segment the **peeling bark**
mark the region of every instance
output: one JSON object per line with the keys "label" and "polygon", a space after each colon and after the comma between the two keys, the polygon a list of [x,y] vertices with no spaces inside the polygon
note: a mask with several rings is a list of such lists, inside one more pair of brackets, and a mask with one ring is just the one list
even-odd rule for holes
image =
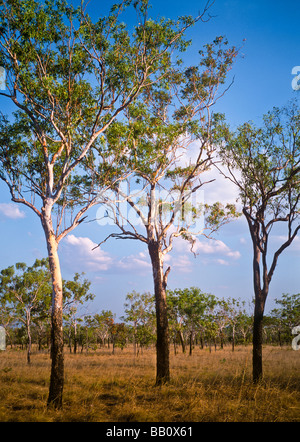
{"label": "peeling bark", "polygon": [[148,248],[152,264],[154,285],[155,302],[156,310],[157,332],[157,349],[156,372],[156,385],[162,385],[170,380],[169,355],[169,335],[166,298],[166,279],[163,270],[163,262],[158,243],[154,241],[149,241]]}
{"label": "peeling bark", "polygon": [[63,323],[62,319],[63,303],[63,298],[62,279],[58,251],[58,243],[53,231],[50,213],[51,213],[51,207],[48,207],[43,213],[42,222],[46,238],[48,253],[50,270],[52,279],[52,288],[53,286],[52,297],[51,324],[51,371],[49,393],[47,404],[56,408],[61,408],[64,382],[64,366],[63,343]]}

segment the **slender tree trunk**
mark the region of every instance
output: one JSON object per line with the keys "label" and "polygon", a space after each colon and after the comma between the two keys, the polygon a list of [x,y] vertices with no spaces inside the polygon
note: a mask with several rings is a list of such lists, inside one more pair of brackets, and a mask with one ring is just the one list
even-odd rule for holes
{"label": "slender tree trunk", "polygon": [[191,331],[190,335],[189,344],[189,354],[191,357],[192,353],[193,339],[193,334]]}
{"label": "slender tree trunk", "polygon": [[252,369],[253,382],[256,383],[261,379],[262,375],[262,331],[263,311],[264,307],[261,301],[261,292],[260,269],[260,260],[261,254],[260,250],[258,246],[259,242],[259,226],[256,222],[253,227],[247,216],[246,217],[249,224],[253,245],[253,284],[255,296],[254,318],[253,325],[253,346]]}
{"label": "slender tree trunk", "polygon": [[224,342],[223,331],[221,331],[220,336],[220,348],[223,349],[224,347]]}
{"label": "slender tree trunk", "polygon": [[262,356],[263,331],[263,318],[265,302],[261,294],[260,296],[256,296],[255,301],[254,317],[253,330],[253,382],[256,383],[261,379],[263,375]]}
{"label": "slender tree trunk", "polygon": [[68,343],[69,349],[70,354],[72,353],[72,349],[71,334],[71,329],[70,327],[68,334],[68,339],[69,345]]}
{"label": "slender tree trunk", "polygon": [[200,347],[203,351],[204,345],[204,344],[202,332],[201,331],[200,338]]}
{"label": "slender tree trunk", "polygon": [[31,338],[30,321],[30,311],[27,311],[26,314],[26,324],[28,339],[27,357],[27,362],[30,366],[31,360],[31,352],[32,342]]}
{"label": "slender tree trunk", "polygon": [[180,340],[180,341],[182,348],[182,352],[185,353],[185,343],[183,335],[181,330],[178,331],[178,332]]}
{"label": "slender tree trunk", "polygon": [[88,353],[89,340],[88,337],[88,328],[86,325],[86,353]]}
{"label": "slender tree trunk", "polygon": [[137,354],[137,345],[136,340],[137,330],[137,326],[135,322],[134,327],[133,342],[133,349],[134,355],[136,358]]}
{"label": "slender tree trunk", "polygon": [[52,227],[51,217],[46,213],[42,221],[46,237],[50,269],[53,289],[52,294],[51,327],[51,361],[52,359],[50,382],[48,401],[48,405],[58,409],[62,407],[62,400],[64,380],[64,366],[63,343],[63,328],[62,317],[63,299],[62,280],[60,268],[60,264],[58,254],[58,246]]}
{"label": "slender tree trunk", "polygon": [[[253,282],[255,297],[254,317],[253,326],[253,357],[252,361],[253,369],[253,382],[256,383],[262,378],[263,374],[262,354],[263,332],[263,320],[265,304],[269,289],[269,285],[272,277],[268,273],[266,256],[267,258],[267,249],[268,237],[264,226],[263,232],[264,232],[263,242],[261,245],[261,236],[260,225],[258,221],[252,222],[250,215],[247,212],[244,208],[243,212],[246,217],[249,227],[251,235],[253,247]],[[263,289],[261,283],[260,262],[262,256],[263,272]],[[275,269],[277,257],[275,263],[273,260],[274,267]]]}
{"label": "slender tree trunk", "polygon": [[165,283],[163,269],[163,263],[158,244],[154,241],[149,241],[148,248],[152,264],[154,284],[154,288],[156,312],[157,332],[157,342],[156,349],[157,353],[156,370],[156,385],[164,384],[170,380],[169,357],[169,335],[168,324]]}
{"label": "slender tree trunk", "polygon": [[176,357],[177,353],[176,338],[176,337],[175,335],[173,342],[174,348],[174,354]]}
{"label": "slender tree trunk", "polygon": [[77,324],[75,320],[74,327],[74,354],[78,353],[77,352]]}

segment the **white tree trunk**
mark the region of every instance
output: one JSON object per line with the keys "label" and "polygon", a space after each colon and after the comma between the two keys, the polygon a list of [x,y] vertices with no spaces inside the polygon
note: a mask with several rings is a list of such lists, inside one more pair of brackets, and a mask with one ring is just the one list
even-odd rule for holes
{"label": "white tree trunk", "polygon": [[62,399],[64,380],[64,366],[63,343],[63,327],[62,320],[63,298],[62,278],[58,253],[58,243],[52,227],[51,210],[53,205],[49,204],[43,208],[42,215],[42,224],[44,229],[47,245],[49,261],[49,265],[52,279],[52,292],[51,331],[51,357],[52,361],[50,383],[48,401],[48,406],[53,406],[56,408],[62,408]]}

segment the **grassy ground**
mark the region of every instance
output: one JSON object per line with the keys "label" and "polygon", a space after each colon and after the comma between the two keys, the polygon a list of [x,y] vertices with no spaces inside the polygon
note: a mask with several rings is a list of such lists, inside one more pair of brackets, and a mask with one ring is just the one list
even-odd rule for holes
{"label": "grassy ground", "polygon": [[155,350],[148,350],[134,359],[132,349],[116,350],[115,356],[107,349],[87,354],[65,354],[65,373],[64,406],[62,411],[47,410],[46,405],[49,384],[50,362],[48,353],[33,353],[31,366],[27,366],[25,351],[8,350],[0,353],[0,421],[59,421],[146,422],[208,422],[300,421],[300,351],[294,351],[290,348],[264,347],[264,380],[258,385],[254,386],[251,381],[251,347],[237,347],[234,353],[229,347],[222,350],[212,351],[195,349],[193,356],[171,353],[171,368],[172,380],[170,384],[162,387],[154,387],[155,375]]}

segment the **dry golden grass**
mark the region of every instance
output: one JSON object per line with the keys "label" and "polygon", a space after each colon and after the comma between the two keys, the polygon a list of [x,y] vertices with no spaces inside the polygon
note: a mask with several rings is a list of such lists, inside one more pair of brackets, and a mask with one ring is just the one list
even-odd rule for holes
{"label": "dry golden grass", "polygon": [[214,351],[196,349],[191,357],[180,353],[175,356],[171,353],[171,368],[172,380],[170,384],[160,387],[154,387],[155,375],[155,350],[148,350],[134,359],[131,349],[117,350],[114,356],[108,350],[99,350],[95,353],[71,354],[65,352],[65,373],[64,406],[61,411],[47,410],[46,404],[49,384],[50,362],[48,354],[33,353],[31,366],[27,366],[25,351],[8,350],[0,353],[0,421],[59,421],[146,422],[211,422],[300,421],[300,415],[300,351],[294,351],[290,348],[264,347],[264,379],[258,386],[251,383],[251,347],[237,347],[234,353],[230,348]]}

